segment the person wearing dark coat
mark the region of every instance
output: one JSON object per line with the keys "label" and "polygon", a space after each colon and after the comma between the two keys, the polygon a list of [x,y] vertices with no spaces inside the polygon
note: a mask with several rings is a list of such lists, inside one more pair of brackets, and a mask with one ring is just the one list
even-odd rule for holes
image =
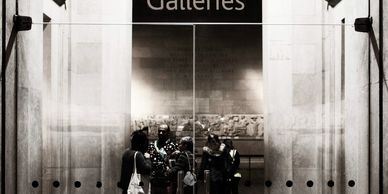
{"label": "person wearing dark coat", "polygon": [[148,148],[147,153],[149,153],[151,158],[152,165],[151,178],[151,194],[172,194],[172,185],[170,181],[166,176],[167,169],[169,166],[170,161],[174,161],[174,157],[172,155],[177,149],[175,144],[170,137],[170,127],[166,124],[161,124],[158,129],[158,139],[151,143]]}
{"label": "person wearing dark coat", "polygon": [[[136,158],[136,163],[137,173],[141,174],[142,178],[150,175],[151,171],[151,164],[150,157],[145,153],[148,147],[148,140],[147,136],[144,132],[140,131],[135,131],[132,135],[131,145],[131,149],[126,149],[122,157],[121,178],[118,186],[122,189],[122,194],[127,194],[128,186],[133,172],[134,164],[134,156],[137,151]],[[145,193],[148,193],[148,184],[144,185],[144,189]]]}
{"label": "person wearing dark coat", "polygon": [[[180,149],[173,154],[178,156],[175,164],[172,168],[167,171],[166,176],[170,179],[173,184],[173,190],[172,188],[173,193],[176,193],[177,189],[177,175],[179,171],[183,171],[183,176],[185,176],[186,172],[194,170],[193,169],[193,156],[192,152],[193,148],[193,141],[191,137],[187,136],[186,137],[182,137],[180,141],[178,147]],[[192,194],[193,192],[193,186],[183,185],[183,193],[186,194]]]}
{"label": "person wearing dark coat", "polygon": [[238,171],[238,170],[240,163],[240,156],[238,151],[234,148],[233,143],[231,139],[225,139],[223,143],[225,144],[225,149],[227,154],[226,165],[227,177],[227,181],[226,194],[238,194],[238,188],[239,182],[241,178],[241,174]]}
{"label": "person wearing dark coat", "polygon": [[217,135],[212,134],[208,136],[206,145],[203,147],[203,151],[201,164],[199,172],[199,176],[198,179],[203,180],[204,178],[204,170],[210,170],[210,194],[225,194],[225,185],[227,177],[226,162],[227,154],[225,150],[225,144],[221,143]]}

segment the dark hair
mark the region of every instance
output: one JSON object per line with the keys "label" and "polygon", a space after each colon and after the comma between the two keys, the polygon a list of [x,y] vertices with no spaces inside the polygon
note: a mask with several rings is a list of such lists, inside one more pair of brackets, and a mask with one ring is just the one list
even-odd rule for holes
{"label": "dark hair", "polygon": [[191,137],[187,136],[183,137],[182,137],[180,141],[180,144],[185,145],[186,145],[186,150],[193,151],[193,141]]}
{"label": "dark hair", "polygon": [[132,134],[131,145],[131,149],[134,150],[139,151],[143,153],[145,153],[147,150],[149,142],[147,135],[142,131],[140,130],[136,131],[135,130]]}
{"label": "dark hair", "polygon": [[224,139],[223,143],[225,144],[227,148],[232,149],[234,149],[233,143],[231,139]]}
{"label": "dark hair", "polygon": [[206,145],[209,145],[211,143],[220,143],[220,141],[218,135],[212,134],[208,135],[208,136],[207,140]]}
{"label": "dark hair", "polygon": [[149,131],[149,127],[147,126],[146,126],[141,129],[139,130],[141,131],[147,135],[148,135]]}

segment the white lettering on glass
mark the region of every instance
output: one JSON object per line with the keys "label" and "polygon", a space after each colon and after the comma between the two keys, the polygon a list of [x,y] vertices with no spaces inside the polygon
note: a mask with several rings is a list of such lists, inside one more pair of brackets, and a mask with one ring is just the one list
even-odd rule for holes
{"label": "white lettering on glass", "polygon": [[[196,10],[200,11],[205,9],[207,10],[211,10],[211,2],[212,0],[157,0],[147,0],[147,4],[150,9],[155,10],[162,10],[165,8],[170,11],[175,10]],[[236,10],[240,11],[245,9],[245,5],[243,1],[244,0],[213,0],[214,3],[213,5],[213,9],[217,10],[224,10],[228,11],[232,10]]]}

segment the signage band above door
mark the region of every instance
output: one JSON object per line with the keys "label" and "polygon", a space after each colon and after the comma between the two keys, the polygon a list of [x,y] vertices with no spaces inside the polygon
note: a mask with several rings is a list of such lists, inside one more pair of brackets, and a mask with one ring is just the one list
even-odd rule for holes
{"label": "signage band above door", "polygon": [[133,21],[136,22],[234,22],[238,23],[245,22],[261,22],[261,0],[133,0]]}

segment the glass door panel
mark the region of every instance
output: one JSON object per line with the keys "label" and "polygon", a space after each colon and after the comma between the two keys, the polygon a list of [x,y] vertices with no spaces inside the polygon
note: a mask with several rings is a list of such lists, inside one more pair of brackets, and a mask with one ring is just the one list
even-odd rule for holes
{"label": "glass door panel", "polygon": [[[115,167],[121,166],[121,155],[128,142],[130,131],[131,113],[131,94],[130,90],[131,72],[131,41],[130,26],[69,25],[48,25],[43,28],[44,35],[43,39],[44,45],[43,49],[44,63],[43,73],[44,77],[43,83],[42,108],[43,115],[42,126],[42,158],[30,158],[34,161],[41,161],[42,169],[41,186],[35,189],[41,188],[42,193],[95,193],[114,192],[118,191],[117,182],[121,171]],[[36,179],[30,181],[38,181],[40,177]]]}
{"label": "glass door panel", "polygon": [[[358,42],[349,42],[346,38],[357,34],[351,26],[341,25],[294,25],[264,26],[263,46],[264,66],[265,132],[265,161],[266,193],[358,193],[357,188],[367,189],[367,162],[368,138],[364,135],[368,130],[367,118],[362,116],[367,113],[368,99],[366,93],[356,91],[366,85],[368,80],[362,79],[357,81],[353,79],[366,72],[368,68],[355,65],[360,63],[367,53],[360,53],[360,48],[353,46]],[[358,52],[360,56],[353,58],[354,54]]]}
{"label": "glass door panel", "polygon": [[[133,120],[137,126],[145,125],[150,127],[150,137],[157,138],[157,133],[156,126],[150,126],[151,123],[158,124],[161,122],[168,122],[171,128],[174,132],[173,136],[178,138],[184,135],[191,135],[193,130],[188,128],[189,121],[192,117],[193,107],[192,103],[193,99],[193,92],[192,88],[193,84],[192,45],[192,30],[191,26],[166,26],[144,25],[134,25],[133,30],[133,37],[132,78],[131,82],[132,90],[132,105],[131,109]],[[147,118],[151,120],[142,120]]]}
{"label": "glass door panel", "polygon": [[[133,46],[131,92],[131,100],[132,126],[131,130],[137,130],[146,129],[150,142],[150,146],[148,152],[151,156],[152,167],[151,178],[151,189],[152,193],[176,193],[177,188],[176,181],[177,177],[170,172],[185,164],[179,159],[185,150],[181,149],[182,147],[178,145],[183,137],[193,137],[193,71],[192,48],[193,42],[192,33],[192,26],[164,25],[133,25]],[[168,134],[163,134],[165,130],[163,126],[169,130]],[[192,148],[185,148],[192,152]]]}
{"label": "glass door panel", "polygon": [[[43,193],[104,193],[121,192],[120,185],[120,168],[122,164],[121,158],[124,150],[130,146],[132,132],[136,130],[142,130],[147,133],[149,139],[152,144],[158,140],[158,130],[162,124],[168,125],[170,130],[170,141],[175,144],[174,151],[178,149],[177,142],[184,136],[192,136],[193,102],[192,26],[120,25],[88,25],[44,25],[44,52],[44,88],[42,146],[43,153],[42,160],[42,183],[41,187]],[[173,161],[168,161],[166,165],[173,165]],[[153,164],[154,169],[158,164]]]}
{"label": "glass door panel", "polygon": [[[240,155],[240,165],[232,177],[241,177],[239,184],[239,193],[365,193],[368,186],[368,128],[368,68],[365,61],[369,56],[361,48],[367,37],[354,31],[353,25],[311,25],[211,24],[169,24],[158,25],[152,24],[98,25],[94,24],[46,25],[34,24],[33,28],[40,28],[43,35],[42,48],[31,51],[42,57],[42,91],[41,96],[42,128],[31,133],[20,128],[18,141],[19,159],[28,163],[18,163],[18,172],[27,172],[28,176],[18,176],[22,190],[31,193],[118,193],[122,192],[117,186],[120,176],[121,158],[124,150],[130,146],[131,132],[144,129],[153,143],[157,140],[160,124],[169,125],[171,141],[179,142],[182,137],[189,136],[194,138],[195,148],[196,171],[205,170],[200,168],[208,135],[215,133],[223,143],[231,140]],[[206,187],[202,181],[197,183],[198,193],[206,193]],[[24,111],[28,118],[38,118],[33,111]],[[19,94],[32,98],[26,90],[20,90]],[[32,105],[20,99],[20,107]],[[348,38],[358,37],[357,41],[347,41]],[[41,137],[43,141],[35,141],[34,137]],[[29,125],[38,125],[27,119]],[[228,181],[222,186],[230,186]]]}
{"label": "glass door panel", "polygon": [[[196,147],[200,150],[197,157],[218,158],[212,152],[214,148],[209,151],[204,148],[210,148],[211,144],[208,140],[209,135],[217,135],[221,143],[220,149],[227,153],[224,159],[228,161],[223,169],[218,169],[219,173],[228,173],[227,182],[219,184],[218,190],[231,192],[236,181],[240,181],[238,190],[242,193],[263,193],[264,171],[264,116],[263,83],[262,42],[262,27],[257,25],[195,25],[195,97],[196,139]],[[232,170],[234,165],[240,161],[239,170]],[[210,172],[210,180],[215,179],[215,172]],[[207,168],[214,169],[213,162],[205,162],[210,164]],[[217,188],[217,183],[211,183],[209,187]],[[237,150],[239,154],[234,154],[233,149]],[[227,145],[225,149],[221,147]]]}

